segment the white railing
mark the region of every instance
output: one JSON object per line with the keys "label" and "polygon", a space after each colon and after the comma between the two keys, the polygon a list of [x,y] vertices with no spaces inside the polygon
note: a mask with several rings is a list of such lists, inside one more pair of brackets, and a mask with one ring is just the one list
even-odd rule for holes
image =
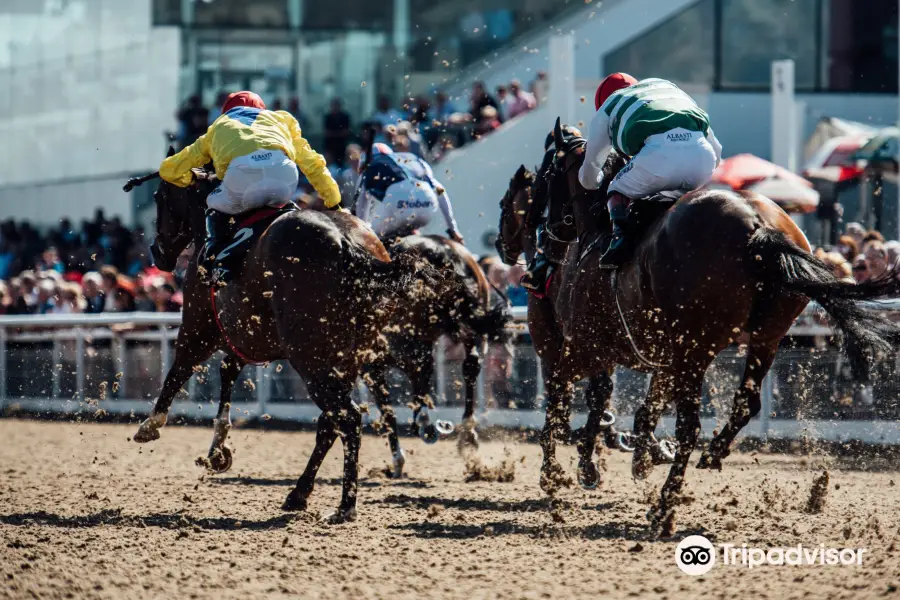
{"label": "white railing", "polygon": [[[174,357],[173,344],[182,318],[179,313],[108,313],[91,315],[0,316],[0,409],[59,414],[102,410],[108,413],[141,416],[150,410]],[[863,418],[845,415],[840,419],[783,419],[772,415],[779,387],[789,389],[791,376],[779,378],[771,374],[764,383],[762,415],[747,427],[745,433],[757,437],[811,437],[836,441],[857,440],[875,443],[900,443],[900,432],[896,420],[879,418],[863,411]],[[312,403],[300,401],[302,384],[294,372],[281,364],[251,367],[236,388],[233,406],[237,419],[275,418],[289,421],[312,422],[319,412]],[[537,363],[532,365],[533,380],[525,380],[532,396],[515,397],[516,404],[527,408],[488,407],[486,388],[495,382],[485,381],[484,371],[479,379],[477,395],[481,424],[512,428],[540,428],[543,423],[543,383]],[[188,400],[173,403],[173,414],[199,419],[213,418],[218,400],[215,386],[195,375],[187,384]],[[438,343],[436,350],[436,394],[439,418],[459,419],[460,408],[451,404],[452,349]],[[794,337],[830,336],[833,330],[813,318],[816,308],[811,305],[790,332]],[[634,373],[617,372],[615,405],[624,405],[620,384],[641,391]],[[525,307],[512,308],[513,330],[527,335],[527,313]],[[704,419],[704,433],[708,435],[727,413],[727,409]],[[887,312],[900,311],[900,299],[869,304],[873,308]],[[533,350],[527,343],[519,346],[526,361],[532,360]],[[797,357],[780,355],[781,366],[788,369]],[[674,431],[674,419],[664,418],[662,431]],[[834,374],[840,371],[840,358],[834,350]],[[199,402],[203,386],[207,387],[209,402]],[[732,352],[726,359],[731,366],[741,359]],[[406,420],[410,411],[400,407],[397,417]],[[574,424],[583,423],[584,414],[575,414]],[[623,428],[631,425],[629,416],[621,417]],[[216,379],[212,368],[202,377]],[[99,350],[103,352],[101,367],[96,364]],[[114,391],[103,382],[115,381]],[[20,382],[11,389],[12,379]],[[89,371],[100,376],[89,378]],[[362,385],[358,393],[366,395]]]}

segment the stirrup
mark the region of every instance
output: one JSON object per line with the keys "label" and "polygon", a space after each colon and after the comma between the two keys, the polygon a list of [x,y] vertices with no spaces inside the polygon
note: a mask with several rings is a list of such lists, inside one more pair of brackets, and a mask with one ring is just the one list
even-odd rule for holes
{"label": "stirrup", "polygon": [[626,256],[624,256],[627,250],[627,240],[623,237],[618,238],[614,238],[606,252],[601,257],[599,263],[601,269],[615,270],[621,266],[625,261]]}

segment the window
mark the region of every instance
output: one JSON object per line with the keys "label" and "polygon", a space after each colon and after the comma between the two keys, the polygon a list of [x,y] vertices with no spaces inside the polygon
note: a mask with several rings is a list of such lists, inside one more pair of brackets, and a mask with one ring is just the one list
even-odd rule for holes
{"label": "window", "polygon": [[898,11],[897,0],[869,0],[862,2],[855,0],[828,0],[829,9],[823,52],[826,62],[825,72],[828,78],[823,86],[834,91],[896,93],[898,89],[897,37]]}
{"label": "window", "polygon": [[682,83],[713,85],[715,37],[714,39],[715,0],[701,0],[699,3],[685,10],[670,20],[622,47],[608,54],[604,59],[604,69],[607,73],[616,72],[626,72],[638,78],[659,77]]}
{"label": "window", "polygon": [[809,90],[817,88],[817,44],[821,25],[820,0],[721,0],[721,62],[720,85],[724,88],[769,88],[771,77],[771,62],[780,59],[793,59],[795,63],[796,86],[798,90]]}
{"label": "window", "polygon": [[255,0],[251,2],[244,0],[216,0],[212,2],[195,2],[195,21],[198,26],[241,27],[254,28],[288,28],[290,24],[288,14],[288,0]]}
{"label": "window", "polygon": [[327,2],[304,1],[304,9],[303,24],[304,29],[325,29],[329,30],[362,29],[372,31],[389,31],[393,25],[393,0],[331,0]]}
{"label": "window", "polygon": [[153,0],[152,7],[152,16],[153,24],[158,26],[173,25],[177,25],[181,24],[181,0]]}

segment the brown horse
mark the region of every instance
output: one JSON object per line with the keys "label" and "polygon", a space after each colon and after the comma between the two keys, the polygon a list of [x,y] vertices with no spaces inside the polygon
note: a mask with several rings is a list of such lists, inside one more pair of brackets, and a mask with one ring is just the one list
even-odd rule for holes
{"label": "brown horse", "polygon": [[[717,190],[689,192],[651,225],[629,261],[615,272],[600,268],[597,251],[608,240],[609,218],[604,205],[606,184],[596,193],[587,193],[577,181],[577,171],[584,159],[584,139],[564,141],[557,122],[556,135],[557,158],[551,177],[551,194],[564,182],[565,201],[571,198],[578,239],[564,283],[566,290],[556,301],[565,340],[556,374],[562,382],[621,365],[654,373],[647,400],[635,416],[636,451],[633,457],[633,474],[644,478],[652,467],[650,456],[651,435],[669,398],[676,409],[678,451],[657,505],[650,513],[651,522],[666,534],[673,534],[675,509],[681,498],[686,468],[700,433],[699,409],[703,376],[715,356],[745,332],[750,338],[744,377],[736,393],[729,423],[716,435],[700,459],[699,468],[720,468],[738,431],[760,410],[761,382],[771,366],[780,341],[811,298],[819,302],[843,331],[849,358],[859,378],[866,378],[874,358],[893,350],[900,340],[899,328],[861,307],[858,302],[896,292],[898,286],[893,277],[860,285],[839,283],[824,264],[815,258],[803,233],[777,205],[761,195]],[[612,154],[604,170],[604,182],[609,182],[626,161]],[[516,224],[504,223],[503,231],[515,230]]]}
{"label": "brown horse", "polygon": [[[183,319],[176,343],[176,357],[151,416],[141,426],[134,439],[140,443],[157,439],[175,395],[197,366],[219,349],[229,347],[232,355],[252,357],[256,361],[287,359],[306,382],[311,398],[323,412],[318,421],[315,447],[305,470],[284,503],[285,510],[303,510],[314,487],[316,473],[338,435],[344,444],[344,471],[342,497],[338,510],[328,520],[338,522],[355,518],[359,451],[361,436],[361,412],[349,395],[362,367],[378,350],[377,339],[401,301],[427,292],[421,282],[434,283],[409,256],[392,261],[382,243],[363,222],[347,213],[301,209],[277,217],[248,252],[245,270],[232,283],[217,289],[213,297],[218,309],[218,322],[210,301],[210,291],[198,282],[196,256],[191,262],[186,279]],[[160,269],[169,270],[188,243],[202,243],[205,200],[212,184],[200,181],[185,189],[163,182],[154,196],[157,204],[157,236],[151,251]],[[233,382],[243,363],[226,359],[226,380]],[[223,404],[227,415],[226,388],[223,384]]]}
{"label": "brown horse", "polygon": [[[528,323],[535,350],[540,358],[547,391],[546,421],[541,436],[544,459],[540,484],[547,493],[551,493],[566,479],[555,457],[555,440],[575,441],[579,452],[578,479],[582,486],[588,489],[594,488],[600,483],[601,475],[593,460],[598,434],[613,434],[614,416],[609,412],[613,388],[610,369],[597,369],[584,375],[589,379],[584,395],[590,413],[583,430],[572,431],[569,426],[571,405],[574,395],[574,378],[562,379],[558,367],[563,359],[564,348],[562,315],[557,312],[557,300],[569,290],[566,283],[571,277],[570,269],[575,266],[574,256],[575,246],[570,244],[567,256],[562,260],[543,298],[528,294]],[[543,194],[543,186],[536,185],[535,176],[522,165],[510,181],[509,188],[501,202],[500,234],[497,240],[497,250],[502,260],[508,264],[515,264],[522,253],[530,254],[533,244],[526,218],[534,201],[545,206],[544,198],[534,198],[533,194]],[[605,435],[608,446],[626,449],[623,441],[616,442],[615,435]],[[660,450],[660,460],[664,460],[664,451]]]}
{"label": "brown horse", "polygon": [[434,343],[444,334],[464,346],[465,356],[462,367],[465,390],[465,406],[459,440],[460,450],[477,445],[474,410],[477,382],[488,341],[502,341],[509,321],[505,303],[491,307],[491,290],[486,278],[474,257],[464,246],[440,236],[409,235],[389,244],[389,252],[395,259],[404,255],[419,257],[442,273],[455,275],[461,285],[454,286],[454,292],[437,297],[422,295],[396,312],[384,332],[388,350],[364,368],[364,380],[375,397],[382,414],[382,422],[387,432],[394,465],[394,476],[401,476],[406,456],[400,446],[396,417],[390,405],[385,373],[388,368],[398,368],[406,374],[413,388],[414,409],[413,422],[424,442],[433,443],[439,439],[439,433],[448,433],[453,429],[445,423],[432,424],[427,409],[433,407],[430,395],[432,377],[434,373]]}

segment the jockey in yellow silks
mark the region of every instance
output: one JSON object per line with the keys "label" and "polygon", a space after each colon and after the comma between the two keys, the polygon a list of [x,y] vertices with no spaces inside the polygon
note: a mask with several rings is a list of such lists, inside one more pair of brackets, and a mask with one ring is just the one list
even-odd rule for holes
{"label": "jockey in yellow silks", "polygon": [[191,170],[212,162],[220,184],[207,198],[207,239],[201,257],[206,271],[210,271],[209,261],[220,251],[220,243],[229,230],[232,216],[265,206],[281,207],[291,202],[298,185],[298,167],[323,199],[326,208],[339,209],[341,198],[338,186],[327,168],[325,159],[313,149],[303,137],[297,120],[287,111],[269,111],[260,97],[253,92],[242,91],[231,94],[222,107],[222,113],[195,142],[178,153],[164,160],[159,169],[161,179],[181,187],[189,187],[193,178]]}

